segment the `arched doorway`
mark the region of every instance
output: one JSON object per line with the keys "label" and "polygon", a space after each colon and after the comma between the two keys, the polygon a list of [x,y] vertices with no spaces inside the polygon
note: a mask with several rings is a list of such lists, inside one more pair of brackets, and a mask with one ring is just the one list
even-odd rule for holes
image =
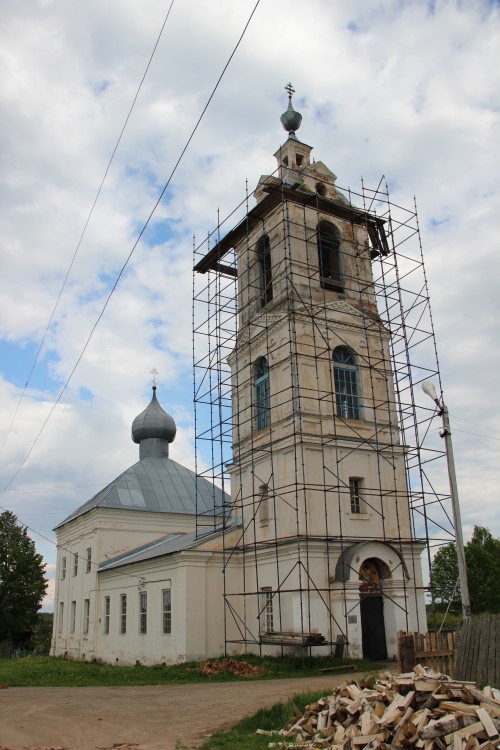
{"label": "arched doorway", "polygon": [[360,582],[360,602],[363,657],[372,660],[387,660],[387,651],[383,604],[383,582],[392,576],[389,569],[383,561],[377,558],[369,558],[362,563],[359,573]]}

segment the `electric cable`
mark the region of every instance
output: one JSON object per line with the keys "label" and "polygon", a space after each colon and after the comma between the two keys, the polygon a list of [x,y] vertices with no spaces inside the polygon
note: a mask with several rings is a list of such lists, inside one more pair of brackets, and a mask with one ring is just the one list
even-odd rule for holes
{"label": "electric cable", "polygon": [[[0,491],[0,495],[6,492],[20,472],[30,456],[49,420],[67,388],[72,377],[85,353],[91,339],[130,260],[151,219],[162,199],[208,108],[216,92],[225,73],[244,37],[250,23],[261,1],[257,0],[246,22],[242,32],[222,70],[203,109],[164,186],[136,239],[123,265],[89,334],[83,348],[74,365],[57,398],[54,402],[50,410],[26,455],[6,485]],[[52,544],[57,545],[54,541],[25,524],[26,528]],[[7,510],[0,506],[1,511]]]}
{"label": "electric cable", "polygon": [[47,324],[26,381],[16,407],[12,418],[0,448],[0,455],[1,455],[11,431],[40,355],[44,344],[69,277],[77,256],[89,223],[100,195],[112,163],[126,127],[136,103],[143,84],[156,51],[175,0],[171,0],[170,5],[164,20],[152,52],[128,113],[106,168],[102,179],[86,220],[75,250],[57,297],[56,301]]}

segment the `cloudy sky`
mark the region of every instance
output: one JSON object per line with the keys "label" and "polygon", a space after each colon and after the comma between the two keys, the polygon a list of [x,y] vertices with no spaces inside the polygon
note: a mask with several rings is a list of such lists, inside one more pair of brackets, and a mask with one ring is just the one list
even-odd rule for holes
{"label": "cloudy sky", "polygon": [[[138,450],[129,437],[131,420],[148,404],[152,368],[159,369],[159,400],[176,419],[179,433],[170,453],[174,459],[193,466],[191,331],[192,237],[201,238],[242,198],[247,178],[250,186],[276,166],[272,155],[285,137],[278,120],[287,103],[283,85],[292,80],[296,91],[295,106],[304,114],[300,138],[315,147],[313,154],[338,174],[338,184],[358,189],[361,177],[372,187],[385,175],[395,202],[410,206],[416,194],[445,396],[450,409],[465,536],[469,538],[474,524],[484,524],[500,537],[498,502],[500,430],[498,373],[499,217],[500,4],[483,0],[260,0],[243,38],[146,231],[136,246],[138,235],[154,207],[255,6],[255,0],[175,0],[87,227],[87,220],[172,0],[3,0],[0,29],[1,160],[0,341],[0,504],[29,526],[52,576],[56,555],[52,527],[137,459]],[[135,245],[135,250],[93,334],[88,340],[116,279]],[[52,408],[70,374],[74,373],[56,408]]]}

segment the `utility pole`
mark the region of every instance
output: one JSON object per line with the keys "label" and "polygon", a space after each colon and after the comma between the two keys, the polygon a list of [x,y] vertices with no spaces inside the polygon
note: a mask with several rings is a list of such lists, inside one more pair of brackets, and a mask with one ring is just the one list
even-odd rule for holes
{"label": "utility pole", "polygon": [[464,620],[471,616],[470,601],[466,567],[465,553],[458,493],[454,460],[448,408],[443,401],[439,401],[435,387],[430,381],[425,381],[421,384],[423,390],[437,405],[442,421],[443,428],[440,436],[444,439],[447,461],[453,517],[457,553],[457,557],[463,616]]}

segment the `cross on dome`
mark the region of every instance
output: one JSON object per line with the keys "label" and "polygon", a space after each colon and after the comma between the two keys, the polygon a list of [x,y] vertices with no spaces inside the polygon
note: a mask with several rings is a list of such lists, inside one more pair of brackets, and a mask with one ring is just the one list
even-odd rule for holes
{"label": "cross on dome", "polygon": [[286,112],[282,114],[280,120],[284,128],[289,134],[289,138],[296,138],[295,133],[300,127],[302,119],[302,115],[294,110],[292,104],[292,97],[295,91],[291,83],[289,83],[284,87],[288,94],[288,107]]}

